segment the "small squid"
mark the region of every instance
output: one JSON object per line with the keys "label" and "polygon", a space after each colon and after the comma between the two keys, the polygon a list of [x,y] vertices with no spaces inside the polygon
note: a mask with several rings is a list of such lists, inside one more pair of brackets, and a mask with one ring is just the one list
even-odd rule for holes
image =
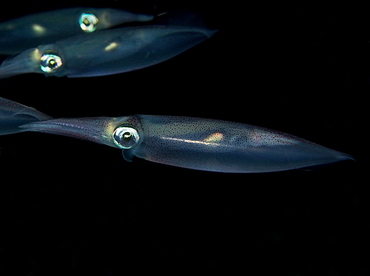
{"label": "small squid", "polygon": [[200,43],[213,35],[215,31],[202,27],[167,25],[148,25],[144,26],[127,27],[101,31],[90,34],[85,34],[58,41],[52,44],[42,45],[38,47],[27,50],[13,57],[10,57],[3,62],[0,67],[0,78],[5,78],[21,74],[30,73],[40,73],[47,76],[88,77],[116,74],[139,69],[160,63],[181,53]]}
{"label": "small squid", "polygon": [[19,53],[31,48],[44,44],[52,43],[58,40],[85,33],[90,33],[95,31],[109,28],[118,25],[131,22],[144,22],[153,20],[154,16],[142,14],[137,14],[122,10],[107,8],[94,8],[80,7],[49,11],[29,15],[0,23],[0,54],[10,55]]}
{"label": "small squid", "polygon": [[143,158],[149,161],[185,168],[207,171],[231,173],[254,173],[271,172],[295,169],[353,159],[350,155],[339,152],[294,136],[265,128],[241,123],[218,120],[187,117],[146,115],[139,115],[111,118],[113,117],[71,118],[54,119],[34,109],[6,99],[0,98],[0,135],[29,131],[62,135],[90,141],[121,149],[125,160],[130,161],[135,157]]}

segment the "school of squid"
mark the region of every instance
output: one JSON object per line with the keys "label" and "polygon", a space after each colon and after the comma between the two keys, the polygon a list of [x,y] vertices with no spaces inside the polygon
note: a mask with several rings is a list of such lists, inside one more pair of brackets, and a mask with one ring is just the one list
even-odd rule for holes
{"label": "school of squid", "polygon": [[[26,132],[37,132],[68,136],[110,146],[121,150],[125,160],[131,161],[135,156],[153,162],[196,170],[230,173],[262,173],[304,168],[347,160],[355,160],[352,156],[282,132],[243,123],[192,117],[152,115],[138,115],[115,117],[53,118],[31,107],[0,97],[0,135],[5,135]],[[187,12],[178,20],[171,20],[171,14],[152,15],[131,13],[127,11],[108,8],[70,8],[33,14],[0,23],[0,55],[10,55],[0,66],[0,79],[28,73],[35,73],[59,77],[95,77],[123,73],[156,65],[178,55],[215,35],[217,31],[197,21],[186,20],[191,14]]]}

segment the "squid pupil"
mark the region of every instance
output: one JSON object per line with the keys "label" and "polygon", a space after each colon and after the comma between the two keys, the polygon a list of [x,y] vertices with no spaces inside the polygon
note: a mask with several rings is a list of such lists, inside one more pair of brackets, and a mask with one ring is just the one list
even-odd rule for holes
{"label": "squid pupil", "polygon": [[88,27],[92,24],[86,17],[83,21],[83,24]]}
{"label": "squid pupil", "polygon": [[50,59],[48,62],[48,67],[51,67],[49,68],[54,69],[57,65],[57,63],[55,59]]}
{"label": "squid pupil", "polygon": [[123,142],[130,142],[132,139],[132,133],[128,132],[124,132],[122,136]]}

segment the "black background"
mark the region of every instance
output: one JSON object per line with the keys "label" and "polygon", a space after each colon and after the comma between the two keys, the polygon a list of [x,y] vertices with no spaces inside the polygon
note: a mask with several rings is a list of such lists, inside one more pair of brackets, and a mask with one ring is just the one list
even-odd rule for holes
{"label": "black background", "polygon": [[45,134],[27,133],[0,137],[0,275],[125,275],[134,272],[169,272],[175,275],[183,271],[198,272],[217,271],[229,276],[236,270],[247,275],[370,275],[369,251],[370,239],[367,148],[366,127],[369,121],[365,115],[368,87],[361,62],[364,57],[361,44],[368,35],[360,32],[356,19],[361,9],[342,4],[286,3],[271,1],[252,4],[234,1],[97,1],[35,1],[24,2],[14,1],[1,8],[1,21],[40,11],[77,6],[113,7],[154,14],[173,9],[189,8],[198,12],[220,30],[214,37],[175,58],[150,68],[113,76],[75,79],[48,77],[32,74],[0,80],[0,95],[33,107],[54,117],[121,116],[135,114],[153,114],[195,116],[243,122],[280,130],[355,156],[358,161],[340,163],[309,171],[292,171],[263,174],[227,174],[196,171],[161,165],[136,158],[131,164],[124,161],[119,150],[87,142]]}

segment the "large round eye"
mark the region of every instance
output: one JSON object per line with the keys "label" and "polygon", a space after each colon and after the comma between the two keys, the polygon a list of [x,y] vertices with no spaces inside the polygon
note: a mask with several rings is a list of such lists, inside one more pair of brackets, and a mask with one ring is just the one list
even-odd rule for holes
{"label": "large round eye", "polygon": [[43,72],[50,73],[61,67],[63,63],[61,57],[57,55],[48,53],[46,53],[42,55],[40,59],[40,67]]}
{"label": "large round eye", "polygon": [[93,32],[96,30],[98,22],[99,22],[98,18],[93,14],[89,13],[82,13],[79,19],[79,24],[81,29],[85,32],[90,33],[88,32]]}
{"label": "large round eye", "polygon": [[139,135],[138,131],[134,128],[129,126],[121,126],[116,128],[113,134],[113,139],[115,144],[119,147],[123,149],[129,149],[135,146],[138,142],[140,138]]}

